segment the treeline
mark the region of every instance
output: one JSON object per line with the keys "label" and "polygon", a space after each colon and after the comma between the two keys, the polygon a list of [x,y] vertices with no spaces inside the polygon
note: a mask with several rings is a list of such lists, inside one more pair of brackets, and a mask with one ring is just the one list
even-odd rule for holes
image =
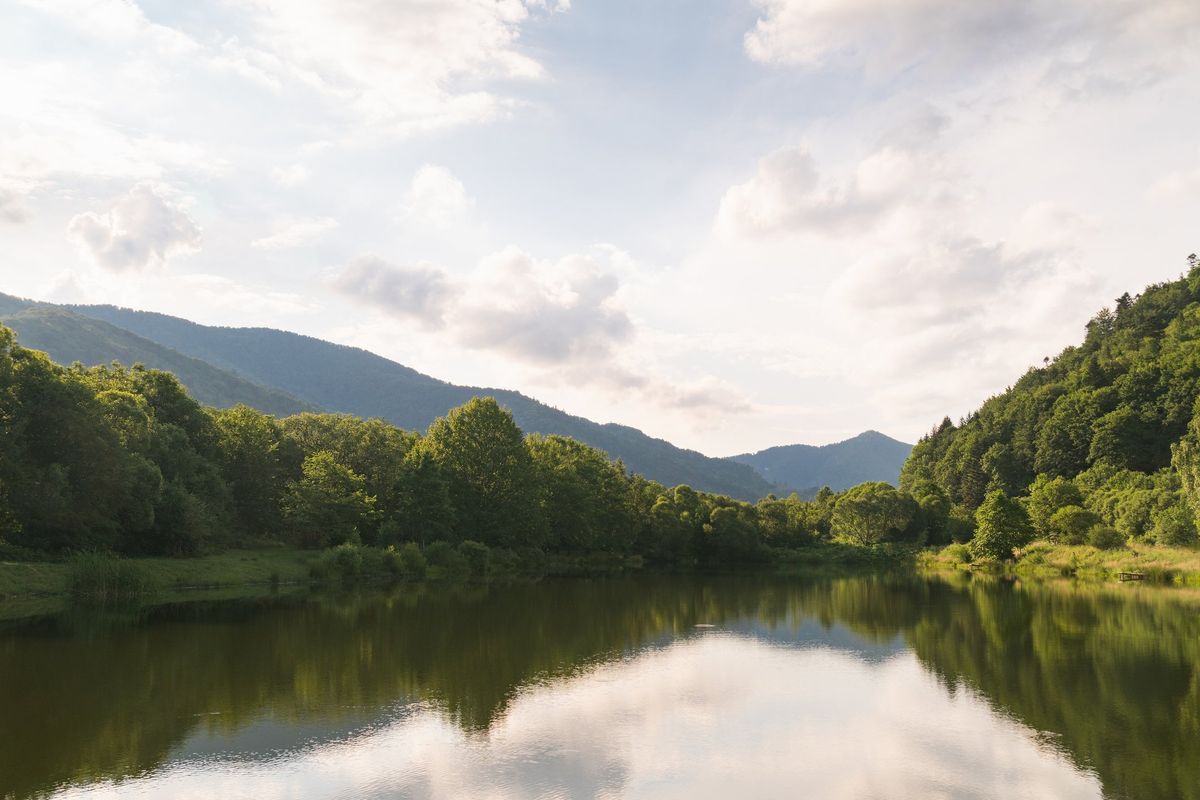
{"label": "treeline", "polygon": [[902,472],[901,486],[914,493],[934,487],[950,500],[954,540],[968,542],[983,555],[1003,556],[1035,536],[1062,543],[1118,546],[1128,541],[1174,545],[1193,545],[1197,539],[1196,516],[1200,509],[1200,261],[1190,256],[1188,273],[1179,280],[1153,285],[1135,298],[1126,293],[1088,322],[1085,342],[1030,370],[1016,384],[955,425],[948,418],[917,444]]}
{"label": "treeline", "polygon": [[563,436],[523,435],[508,412],[490,398],[476,398],[434,422],[423,437],[378,419],[309,413],[278,419],[244,406],[221,410],[200,406],[171,374],[136,366],[60,367],[43,354],[18,346],[10,330],[0,328],[0,540],[16,553],[112,552],[129,555],[188,555],[273,540],[315,550],[350,543],[381,547],[476,542],[510,559],[537,558],[546,553],[627,555],[658,563],[734,564],[766,560],[774,550],[800,548],[827,540],[863,545],[886,541],[918,542],[945,534],[949,504],[937,491],[911,495],[884,484],[867,484],[837,495],[825,489],[812,501],[769,497],[753,505],[679,486],[670,488],[631,473],[598,450]]}

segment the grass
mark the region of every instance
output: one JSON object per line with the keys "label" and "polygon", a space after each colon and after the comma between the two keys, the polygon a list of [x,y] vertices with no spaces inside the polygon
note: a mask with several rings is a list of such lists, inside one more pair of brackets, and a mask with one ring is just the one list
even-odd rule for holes
{"label": "grass", "polygon": [[102,604],[133,601],[154,592],[154,583],[141,565],[133,561],[101,553],[92,552],[78,555],[71,560],[68,566],[67,585],[69,594],[75,601]]}
{"label": "grass", "polygon": [[[1016,551],[1017,558],[1010,568],[1015,574],[1033,577],[1070,576],[1083,579],[1101,581],[1118,580],[1121,572],[1142,573],[1149,582],[1200,586],[1200,549],[1179,547],[1154,546],[1136,543],[1105,551],[1088,545],[1059,545],[1044,541],[1036,541]],[[980,566],[963,559],[961,550],[952,545],[937,551],[925,551],[917,562],[925,569],[974,569]]]}
{"label": "grass", "polygon": [[[140,590],[177,591],[308,582],[310,566],[317,553],[281,548],[256,550],[232,550],[224,553],[194,558],[144,558],[125,560],[103,559],[133,567],[141,584]],[[87,594],[97,592],[97,585],[103,587],[107,569],[121,569],[97,563],[83,568],[78,560],[58,563],[0,562],[0,601],[69,595],[77,591]],[[136,578],[132,573],[121,579],[126,587]]]}

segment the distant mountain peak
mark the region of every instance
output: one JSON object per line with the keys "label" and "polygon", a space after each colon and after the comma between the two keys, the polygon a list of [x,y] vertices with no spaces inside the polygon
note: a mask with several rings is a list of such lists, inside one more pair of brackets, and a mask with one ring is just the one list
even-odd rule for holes
{"label": "distant mountain peak", "polygon": [[750,465],[768,480],[806,495],[823,486],[839,490],[868,481],[883,481],[894,484],[898,482],[900,470],[913,446],[894,439],[874,429],[869,429],[843,441],[822,445],[797,444],[776,446],[756,452],[732,456],[730,460]]}

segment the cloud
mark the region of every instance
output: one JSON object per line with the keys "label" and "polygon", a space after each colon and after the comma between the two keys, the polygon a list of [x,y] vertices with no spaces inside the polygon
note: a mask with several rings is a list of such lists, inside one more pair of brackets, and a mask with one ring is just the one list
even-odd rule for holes
{"label": "cloud", "polygon": [[[406,133],[492,119],[514,104],[510,99],[479,87],[485,82],[500,79],[536,79],[544,75],[542,65],[517,46],[521,27],[529,18],[531,8],[546,12],[547,3],[515,0],[443,0],[434,4],[417,0],[361,0],[351,3],[329,0],[289,3],[273,3],[251,0],[253,31],[231,64],[281,82],[302,83],[340,101],[370,121]],[[555,11],[565,11],[568,5],[559,4]]]}
{"label": "cloud", "polygon": [[616,345],[633,336],[633,325],[627,313],[614,301],[619,285],[617,275],[605,264],[589,255],[571,255],[556,262],[538,261],[519,249],[511,247],[483,259],[458,312],[458,338],[469,347],[495,349],[525,361],[543,365],[559,364],[576,359],[596,359],[608,356]]}
{"label": "cloud", "polygon": [[326,233],[339,227],[337,221],[328,217],[296,220],[288,223],[272,234],[252,241],[250,246],[257,249],[281,249],[295,247],[310,243],[320,238]]}
{"label": "cloud", "polygon": [[309,168],[303,164],[295,163],[282,167],[273,168],[271,174],[272,179],[279,185],[285,188],[294,188],[307,182],[311,176]]}
{"label": "cloud", "polygon": [[474,200],[468,194],[462,182],[446,167],[426,164],[417,170],[405,195],[402,215],[407,220],[439,228],[445,228],[462,219],[473,208]]}
{"label": "cloud", "polygon": [[612,396],[637,397],[666,409],[685,412],[694,419],[747,412],[752,405],[730,384],[709,377],[674,379],[638,350],[639,329],[622,303],[622,276],[639,270],[626,253],[608,246],[599,246],[584,254],[573,254],[557,259],[539,259],[516,247],[509,247],[483,258],[470,273],[457,277],[431,264],[399,266],[373,256],[360,257],[333,273],[329,282],[340,294],[403,323],[412,323],[440,335],[434,346],[450,348],[449,352],[473,351],[497,354],[514,366],[530,368],[538,381],[553,386],[592,387]]}
{"label": "cloud", "polygon": [[161,268],[173,257],[198,252],[201,244],[201,230],[195,221],[165,186],[144,182],[136,185],[116,200],[104,213],[86,212],[71,218],[67,232],[82,254],[104,269],[119,272]]}
{"label": "cloud", "polygon": [[966,80],[980,77],[981,71],[1025,65],[1033,67],[1044,79],[1076,90],[1140,85],[1161,75],[1194,48],[1200,24],[1200,6],[1190,0],[1062,0],[1052,3],[1030,0],[991,3],[967,3],[949,0],[755,0],[763,13],[745,37],[745,52],[756,61],[814,68],[840,63],[858,67],[877,80],[887,80],[908,72],[927,78]]}
{"label": "cloud", "polygon": [[336,291],[358,302],[381,310],[391,316],[404,320],[416,321],[426,328],[435,329],[442,327],[448,307],[455,299],[459,291],[443,270],[428,264],[407,267],[395,265],[375,256],[360,256],[346,265],[332,277],[331,284]]}
{"label": "cloud", "polygon": [[770,236],[776,234],[807,232],[834,235],[879,224],[887,215],[902,205],[940,200],[953,193],[949,183],[941,179],[939,165],[929,155],[893,144],[885,144],[860,161],[843,179],[831,179],[822,176],[810,151],[805,146],[788,146],[776,150],[759,161],[755,174],[747,181],[730,187],[722,196],[715,223],[716,233],[725,238]]}
{"label": "cloud", "polygon": [[[1078,337],[1085,321],[1095,309],[1089,306],[1098,284],[1081,255],[1068,245],[1030,239],[1025,247],[1017,243],[987,243],[971,236],[931,241],[902,252],[874,251],[849,266],[833,286],[829,297],[833,311],[827,323],[844,335],[870,344],[854,353],[856,372],[871,379],[868,388],[878,402],[899,412],[936,417],[929,409],[949,408],[969,397],[981,401],[1018,377],[1025,368]],[[935,380],[913,380],[914,375],[936,376]],[[1035,209],[1026,219],[1043,215],[1044,209]]]}
{"label": "cloud", "polygon": [[28,221],[32,216],[25,204],[23,195],[14,189],[0,185],[0,222],[5,222],[17,224]]}

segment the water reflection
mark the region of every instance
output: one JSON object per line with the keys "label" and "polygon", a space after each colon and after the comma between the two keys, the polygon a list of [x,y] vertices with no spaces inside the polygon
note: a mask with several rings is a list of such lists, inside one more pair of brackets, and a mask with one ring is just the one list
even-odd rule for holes
{"label": "water reflection", "polygon": [[288,797],[786,797],[1200,797],[1200,699],[1196,608],[1178,594],[898,579],[874,576],[813,583],[767,579],[654,579],[551,582],[533,585],[169,608],[95,629],[76,620],[46,620],[5,629],[0,638],[0,793],[7,796]]}

